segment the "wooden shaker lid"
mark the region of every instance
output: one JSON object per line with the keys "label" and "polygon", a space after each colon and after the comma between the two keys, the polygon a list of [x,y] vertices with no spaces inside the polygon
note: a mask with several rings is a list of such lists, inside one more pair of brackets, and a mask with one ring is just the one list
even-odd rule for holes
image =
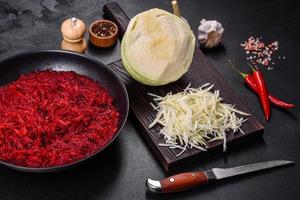
{"label": "wooden shaker lid", "polygon": [[77,18],[73,17],[74,18],[70,18],[64,21],[61,26],[61,30],[64,40],[68,41],[69,42],[78,42],[82,40],[84,36],[86,30],[86,26],[84,22],[81,20]]}

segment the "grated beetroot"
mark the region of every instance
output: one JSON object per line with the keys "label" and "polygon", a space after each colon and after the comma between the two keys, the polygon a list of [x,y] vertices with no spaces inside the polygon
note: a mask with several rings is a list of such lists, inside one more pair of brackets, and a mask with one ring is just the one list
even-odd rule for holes
{"label": "grated beetroot", "polygon": [[71,72],[59,72],[47,70],[46,71],[34,72],[22,76],[14,82],[0,88],[0,160],[16,165],[30,167],[47,167],[64,165],[84,158],[94,153],[110,141],[116,132],[119,114],[113,104],[113,100],[108,91],[98,83],[87,77]]}

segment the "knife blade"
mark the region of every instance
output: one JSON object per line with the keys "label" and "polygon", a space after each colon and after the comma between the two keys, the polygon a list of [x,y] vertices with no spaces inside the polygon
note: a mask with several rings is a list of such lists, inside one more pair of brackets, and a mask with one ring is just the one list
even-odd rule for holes
{"label": "knife blade", "polygon": [[293,161],[283,160],[274,160],[272,161],[268,161],[245,165],[229,168],[213,168],[207,171],[189,172],[183,173],[168,177],[159,181],[157,180],[147,179],[146,184],[147,188],[151,191],[155,193],[167,193],[176,192],[196,187],[213,181],[235,176],[253,172],[267,169],[286,165],[293,164]]}

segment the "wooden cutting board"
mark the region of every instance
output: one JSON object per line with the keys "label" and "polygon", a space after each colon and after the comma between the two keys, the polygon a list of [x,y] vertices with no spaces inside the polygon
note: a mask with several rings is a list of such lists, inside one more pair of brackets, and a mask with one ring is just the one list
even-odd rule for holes
{"label": "wooden cutting board", "polygon": [[[235,104],[238,109],[247,113],[251,113],[243,104],[216,69],[206,58],[204,54],[197,47],[195,50],[193,61],[188,72],[180,79],[173,83],[164,86],[154,87],[142,85],[131,78],[122,66],[121,60],[107,65],[119,75],[126,85],[130,100],[130,108],[132,113],[136,119],[135,121],[140,133],[151,148],[156,156],[160,161],[166,171],[170,171],[177,166],[182,164],[189,159],[211,151],[213,149],[218,149],[217,151],[221,152],[223,148],[216,148],[218,147],[222,147],[223,143],[222,141],[216,141],[209,144],[208,151],[203,152],[203,151],[196,149],[188,149],[185,153],[178,157],[176,155],[181,151],[159,146],[158,144],[163,142],[163,136],[158,134],[160,128],[159,126],[149,129],[148,127],[155,117],[156,113],[152,108],[150,104],[153,98],[146,93],[151,93],[163,96],[170,92],[176,93],[182,91],[190,82],[193,87],[198,87],[206,83],[214,84],[214,89],[218,89],[220,91],[220,95],[226,103]],[[122,37],[129,22],[129,18],[127,16],[117,3],[113,2],[103,6],[104,17],[113,21],[118,25],[120,32],[120,37]],[[228,143],[239,139],[258,134],[263,132],[264,128],[260,122],[255,117],[251,115],[248,120],[244,123],[242,127],[244,134],[240,133],[228,133],[227,137]]]}

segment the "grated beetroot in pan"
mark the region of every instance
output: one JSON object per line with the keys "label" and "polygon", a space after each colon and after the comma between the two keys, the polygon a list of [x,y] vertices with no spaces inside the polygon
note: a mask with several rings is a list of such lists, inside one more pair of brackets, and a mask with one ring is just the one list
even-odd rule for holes
{"label": "grated beetroot in pan", "polygon": [[0,88],[0,160],[20,166],[33,167],[47,167],[63,165],[82,159],[94,153],[110,141],[115,134],[117,127],[119,113],[113,105],[113,100],[108,91],[96,82],[87,77],[71,72],[58,72],[46,70],[46,71],[35,72],[23,75],[17,80]]}

